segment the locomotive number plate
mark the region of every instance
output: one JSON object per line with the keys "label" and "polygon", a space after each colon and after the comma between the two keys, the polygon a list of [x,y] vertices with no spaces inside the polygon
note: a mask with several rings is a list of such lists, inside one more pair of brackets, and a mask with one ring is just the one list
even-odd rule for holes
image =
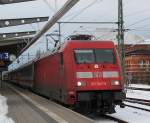
{"label": "locomotive number plate", "polygon": [[106,82],[91,82],[91,86],[106,86]]}

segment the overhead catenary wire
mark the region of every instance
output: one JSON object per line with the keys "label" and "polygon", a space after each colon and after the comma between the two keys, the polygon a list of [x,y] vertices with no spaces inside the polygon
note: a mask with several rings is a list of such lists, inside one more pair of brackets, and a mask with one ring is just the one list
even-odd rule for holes
{"label": "overhead catenary wire", "polygon": [[[74,16],[67,20],[68,21],[72,20],[80,15],[85,11],[98,2],[99,0],[95,0],[89,4],[85,7],[76,12],[76,14]],[[101,1],[103,0],[100,0]]]}
{"label": "overhead catenary wire", "polygon": [[[88,9],[95,4],[97,4],[95,3],[99,1],[99,0],[95,0],[89,4],[85,7],[79,10],[80,11],[73,12],[76,14],[72,17],[70,18],[65,22],[70,22],[68,21],[72,20],[83,13],[84,11]],[[68,16],[68,17],[74,15],[73,14],[72,12],[69,16],[68,15],[66,16],[64,16],[66,19],[67,17]],[[61,24],[61,28],[62,26],[64,24]],[[78,26],[77,28],[79,28]],[[103,0],[100,0],[101,1]]]}
{"label": "overhead catenary wire", "polygon": [[[61,29],[65,23],[66,22],[67,24],[67,22],[71,23],[68,21],[72,20],[81,14],[86,10],[92,6],[97,2],[99,1],[102,2],[104,0],[94,0],[93,2],[89,4],[85,7],[81,9],[80,10],[73,13],[72,13],[68,16],[69,15],[63,16],[66,18],[72,15],[75,13],[75,15],[66,21],[64,23],[64,24],[62,23],[61,25]],[[52,34],[54,32],[53,30]],[[76,27],[79,28],[81,27]],[[72,32],[73,33],[75,30]],[[108,23],[109,23],[109,22],[108,21]],[[73,24],[73,23],[72,22],[72,24]]]}
{"label": "overhead catenary wire", "polygon": [[[72,20],[81,14],[86,10],[95,4],[100,1],[101,2],[104,0],[94,0],[93,2],[89,4],[85,7],[76,12],[76,14],[65,22],[69,21],[68,22],[71,20]],[[80,29],[81,24],[78,28],[77,26],[77,29],[74,30],[73,31],[71,34],[74,34],[72,33],[77,32],[77,30],[79,27]],[[113,23],[117,24],[117,22],[110,22],[111,24],[115,24]],[[69,15],[64,16],[67,17]],[[63,24],[64,23],[60,24],[63,25]],[[107,23],[107,22],[106,21],[106,23]],[[109,22],[108,23],[109,25]],[[72,24],[73,24],[73,23],[72,22]],[[88,23],[87,22],[87,24],[88,24]],[[62,27],[62,26],[61,25],[61,27]]]}
{"label": "overhead catenary wire", "polygon": [[55,13],[56,12],[54,8],[51,6],[47,0],[43,0],[44,2],[53,13]]}
{"label": "overhead catenary wire", "polygon": [[150,28],[144,29],[138,29],[134,28],[136,29],[132,28],[134,29],[127,29],[127,31],[148,31],[149,33],[150,29]]}
{"label": "overhead catenary wire", "polygon": [[137,15],[138,13],[138,16],[141,12],[143,14],[145,12],[149,12],[150,10],[150,8],[149,8],[147,9],[146,9],[138,11],[131,13],[125,15],[124,18],[127,18],[131,16],[133,17],[133,15]]}
{"label": "overhead catenary wire", "polygon": [[[136,29],[130,29],[130,31],[134,31]],[[45,1],[46,0],[44,0],[44,1]]]}
{"label": "overhead catenary wire", "polygon": [[[143,12],[149,12],[150,8],[144,9],[144,10],[138,10],[139,11],[133,12],[133,13],[130,12],[129,14],[124,15],[124,18],[128,18],[132,16],[133,17],[133,15],[139,14],[139,13],[143,13]],[[143,19],[133,23],[129,25],[127,27],[132,26],[132,25],[135,25],[142,22],[142,21],[144,21],[150,18],[149,17],[148,18]],[[127,2],[124,4],[124,8],[125,8],[125,6],[127,6],[128,4],[131,3],[131,0],[125,1],[124,2]],[[126,9],[124,9],[124,12]],[[117,19],[115,18],[115,19]],[[130,1],[130,2],[129,1]],[[142,28],[142,27],[141,28]]]}
{"label": "overhead catenary wire", "polygon": [[79,0],[68,0],[58,12],[52,17],[50,21],[48,21],[48,23],[43,27],[41,31],[37,33],[33,39],[21,50],[20,54],[21,54],[25,51],[34,43],[43,35],[44,35],[46,31],[48,31],[59,19],[70,10],[73,6],[79,2]]}
{"label": "overhead catenary wire", "polygon": [[79,2],[79,0],[68,0],[63,6],[51,19],[42,29],[39,33],[38,31],[38,34],[32,39],[30,43],[25,46],[20,53],[22,53],[27,49],[34,43],[44,34],[45,34],[45,32],[49,30],[62,16],[70,10],[73,6]]}
{"label": "overhead catenary wire", "polygon": [[[136,15],[138,14],[138,16],[141,12],[143,14],[145,12],[149,12],[150,8],[147,8],[143,10],[139,10],[132,13],[130,11],[130,13],[125,15],[124,18],[134,17]],[[149,19],[150,19],[150,17],[146,18],[145,18],[135,22],[131,24],[126,26],[127,28],[131,26],[133,26]],[[125,4],[129,4],[131,2],[127,1],[123,1],[127,3]],[[131,30],[129,31],[133,31],[135,30]],[[127,8],[127,10],[128,10],[128,9]],[[138,28],[139,28],[139,27],[138,26]],[[141,26],[141,28],[142,28],[142,27]],[[138,31],[139,31],[139,30],[138,29]],[[133,15],[134,15],[134,16],[133,16]]]}
{"label": "overhead catenary wire", "polygon": [[111,35],[112,35],[113,32],[109,31],[107,33],[103,34],[99,37],[97,37],[98,40],[102,40],[104,36],[105,38],[107,35],[107,37]]}
{"label": "overhead catenary wire", "polygon": [[[137,29],[142,29],[140,28],[144,29],[147,29],[148,26],[150,26],[150,24],[146,24],[138,27],[134,27]],[[144,28],[145,27],[147,28]],[[150,27],[149,28],[150,30]]]}
{"label": "overhead catenary wire", "polygon": [[131,24],[126,26],[126,28],[130,27],[137,24],[145,21],[150,19],[150,17],[146,17],[146,18],[139,20]]}

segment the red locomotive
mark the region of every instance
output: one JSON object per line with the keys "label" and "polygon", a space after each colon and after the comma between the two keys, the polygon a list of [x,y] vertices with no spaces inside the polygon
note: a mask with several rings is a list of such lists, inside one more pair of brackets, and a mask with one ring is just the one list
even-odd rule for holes
{"label": "red locomotive", "polygon": [[46,55],[31,63],[25,65],[16,70],[9,72],[9,79],[14,82],[23,86],[29,87],[36,92],[40,94],[60,102],[67,105],[82,107],[88,106],[88,110],[89,109],[96,112],[111,113],[115,112],[115,105],[123,106],[122,102],[125,98],[125,94],[123,91],[123,86],[121,70],[120,63],[115,47],[112,41],[100,41],[82,40],[84,39],[88,39],[88,37],[81,38],[77,38],[73,37],[73,40],[69,40],[65,43],[59,48],[55,51]]}

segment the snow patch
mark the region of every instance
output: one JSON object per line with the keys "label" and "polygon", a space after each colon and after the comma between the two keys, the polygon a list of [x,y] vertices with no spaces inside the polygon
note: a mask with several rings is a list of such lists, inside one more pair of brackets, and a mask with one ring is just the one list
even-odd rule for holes
{"label": "snow patch", "polygon": [[[149,100],[150,100],[150,91],[138,90],[127,89],[127,91],[126,96],[130,98],[144,99]],[[130,84],[129,87],[143,88],[148,89],[150,88],[150,85],[138,84]]]}
{"label": "snow patch", "polygon": [[148,106],[136,103],[124,102],[125,104],[138,107],[150,110],[150,106]]}
{"label": "snow patch", "polygon": [[150,113],[146,111],[143,111],[141,110],[128,107],[123,108],[123,109],[117,106],[116,109],[116,113],[112,114],[111,116],[121,119],[130,123],[150,123]]}
{"label": "snow patch", "polygon": [[8,110],[7,100],[6,97],[0,95],[0,123],[15,123],[12,119],[7,116]]}
{"label": "snow patch", "polygon": [[142,84],[130,84],[129,87],[131,87],[142,88],[149,89],[150,87],[150,85]]}
{"label": "snow patch", "polygon": [[146,91],[136,90],[132,90],[128,89],[126,95],[126,96],[130,98],[134,98],[143,99],[150,100],[150,91]]}
{"label": "snow patch", "polygon": [[[142,110],[129,107],[126,106],[125,108],[121,108],[118,106],[116,106],[116,113],[115,113],[110,116],[117,117],[115,118],[121,119],[130,123],[150,123],[150,113],[148,111],[144,111]],[[150,91],[148,91],[134,90],[128,89],[126,94],[128,98],[129,97],[132,98],[136,98],[150,100]],[[131,84],[130,87],[145,88],[150,88],[150,86],[149,85],[135,84]],[[150,109],[150,107],[148,106],[141,105],[136,103],[134,103],[124,102],[127,104],[143,108]]]}

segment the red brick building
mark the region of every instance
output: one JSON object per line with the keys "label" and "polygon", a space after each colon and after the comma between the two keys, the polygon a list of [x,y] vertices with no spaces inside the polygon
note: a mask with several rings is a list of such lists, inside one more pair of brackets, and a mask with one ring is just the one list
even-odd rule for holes
{"label": "red brick building", "polygon": [[126,56],[125,60],[126,66],[126,72],[129,76],[129,74],[132,75],[132,82],[135,83],[146,83],[150,84],[150,44],[139,44],[135,45],[127,45],[125,46],[126,52]]}

